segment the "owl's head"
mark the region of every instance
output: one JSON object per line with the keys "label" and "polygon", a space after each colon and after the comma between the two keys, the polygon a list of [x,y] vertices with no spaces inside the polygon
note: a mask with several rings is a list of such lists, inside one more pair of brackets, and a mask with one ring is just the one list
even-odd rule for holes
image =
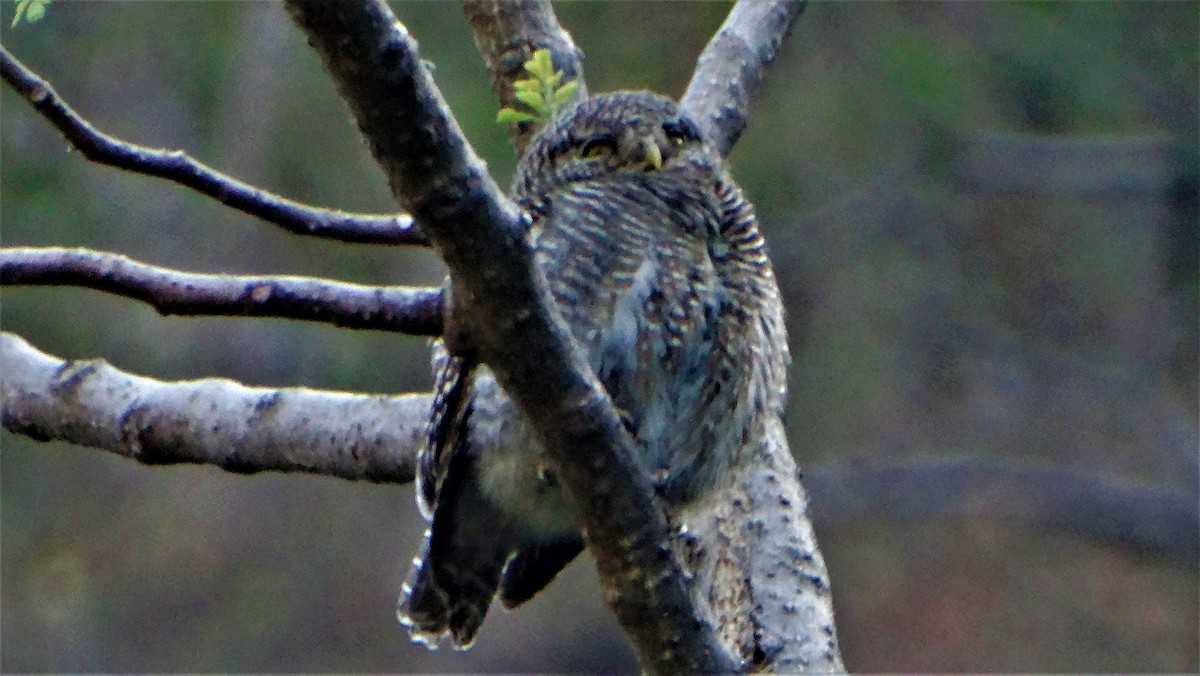
{"label": "owl's head", "polygon": [[647,173],[661,171],[685,161],[693,162],[707,157],[698,127],[683,115],[674,102],[664,96],[644,92],[615,92],[588,98],[564,110],[541,131],[526,150],[517,168],[514,191],[519,197],[545,194],[566,184],[590,180],[617,173],[634,172]]}

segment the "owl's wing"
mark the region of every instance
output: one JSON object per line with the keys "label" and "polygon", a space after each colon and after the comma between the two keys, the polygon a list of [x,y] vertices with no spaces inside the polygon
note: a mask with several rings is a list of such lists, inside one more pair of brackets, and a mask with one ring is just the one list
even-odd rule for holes
{"label": "owl's wing", "polygon": [[419,457],[417,477],[419,506],[431,525],[404,586],[397,610],[401,623],[409,627],[413,640],[434,648],[447,631],[459,649],[469,648],[494,598],[509,551],[496,533],[479,533],[476,527],[490,507],[478,490],[467,432],[477,365],[475,358],[449,354],[440,342],[434,345],[433,362],[436,382],[426,445]]}
{"label": "owl's wing", "polygon": [[426,443],[418,455],[418,466],[416,478],[419,498],[418,503],[424,516],[428,519],[432,517],[436,505],[438,491],[447,473],[450,458],[466,440],[466,426],[471,412],[470,393],[476,362],[474,358],[449,354],[441,340],[433,342],[432,361],[434,376],[434,396],[427,428]]}
{"label": "owl's wing", "polygon": [[752,342],[762,353],[753,361],[766,406],[781,415],[786,406],[787,370],[790,360],[783,309],[764,240],[758,226],[754,208],[745,198],[740,188],[726,175],[717,182],[716,191],[720,206],[718,249],[710,252],[715,268],[728,296],[733,300],[729,310],[738,313],[740,321],[748,323],[755,317],[758,323],[750,327],[753,335]]}

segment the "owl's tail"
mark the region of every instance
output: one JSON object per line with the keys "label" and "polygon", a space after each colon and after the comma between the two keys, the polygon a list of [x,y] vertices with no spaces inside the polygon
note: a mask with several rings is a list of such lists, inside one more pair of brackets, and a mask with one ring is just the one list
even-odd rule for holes
{"label": "owl's tail", "polygon": [[466,650],[471,646],[496,593],[505,560],[504,556],[477,558],[448,555],[452,552],[440,551],[447,543],[434,541],[436,536],[427,531],[418,554],[413,560],[413,569],[403,586],[397,609],[397,616],[400,623],[408,628],[413,641],[436,651],[441,637],[449,633],[455,649]]}

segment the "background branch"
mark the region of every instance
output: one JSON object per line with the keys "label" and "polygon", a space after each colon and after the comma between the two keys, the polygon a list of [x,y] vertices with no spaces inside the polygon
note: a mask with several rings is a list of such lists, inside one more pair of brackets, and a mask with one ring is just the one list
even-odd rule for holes
{"label": "background branch", "polygon": [[355,243],[406,245],[425,245],[427,241],[408,215],[366,215],[313,207],[289,200],[242,182],[212,169],[183,152],[149,148],[125,142],[98,131],[64,102],[48,83],[23,65],[4,48],[0,46],[0,73],[4,80],[48,120],[89,160],[133,172],[171,180],[215,199],[226,205],[298,234]]}
{"label": "background branch", "polygon": [[325,63],[398,198],[421,223],[449,267],[457,302],[461,299],[471,339],[502,385],[547,444],[547,451],[559,467],[568,502],[596,560],[608,602],[637,649],[642,666],[651,672],[731,672],[736,665],[701,621],[675,557],[663,556],[668,530],[665,515],[655,501],[648,477],[635,459],[632,445],[603,389],[553,313],[525,236],[520,214],[503,195],[466,142],[418,55],[415,42],[383,2],[332,3],[313,0],[290,0],[287,8]]}
{"label": "background branch", "polygon": [[437,289],[402,287],[375,287],[296,276],[264,277],[190,273],[141,263],[121,255],[82,249],[50,248],[4,248],[0,250],[0,285],[35,285],[78,286],[100,290],[146,302],[165,315],[274,317],[323,322],[350,328],[396,331],[413,335],[436,336],[442,332],[442,292]]}
{"label": "background branch", "polygon": [[1049,531],[1070,533],[1136,553],[1165,556],[1182,565],[1195,566],[1200,555],[1200,517],[1193,500],[1164,488],[1138,484],[1101,474],[1013,460],[976,457],[951,457],[916,460],[876,467],[839,465],[824,466],[804,476],[815,498],[813,517],[822,528],[843,529],[865,516],[885,514],[894,522],[921,521],[942,518],[998,518]]}
{"label": "background branch", "polygon": [[745,128],[751,102],[757,93],[767,66],[773,61],[790,29],[805,7],[805,0],[740,0],[703,51],[688,87],[680,102],[681,107],[701,128],[706,137],[723,156],[730,152]]}
{"label": "background branch", "polygon": [[[563,82],[575,80],[578,84],[575,99],[587,98],[587,91],[582,64],[583,56],[568,33],[559,23],[549,0],[463,0],[464,13],[473,30],[477,47],[487,66],[492,87],[502,106],[520,110],[524,106],[514,98],[513,82],[526,77],[523,65],[537,49],[549,49],[556,69],[563,71]],[[509,124],[510,139],[519,158],[536,132],[535,123]]]}
{"label": "background branch", "polygon": [[1,332],[0,357],[5,375],[0,384],[0,405],[5,429],[41,440],[55,439],[107,450],[149,465],[184,463],[212,464],[233,472],[252,473],[263,471],[307,472],[360,480],[391,482],[411,481],[417,447],[422,444],[430,396],[422,394],[391,397],[315,391],[304,388],[250,388],[226,379],[162,382],[121,372],[102,360],[66,361],[42,353],[14,334]]}

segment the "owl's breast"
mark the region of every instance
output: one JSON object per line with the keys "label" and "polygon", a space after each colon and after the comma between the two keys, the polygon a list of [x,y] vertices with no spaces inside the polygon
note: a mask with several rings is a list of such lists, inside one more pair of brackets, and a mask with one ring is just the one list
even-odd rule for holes
{"label": "owl's breast", "polygon": [[711,233],[717,231],[713,201],[692,184],[662,185],[648,178],[635,185],[581,184],[551,199],[536,240],[537,256],[556,307],[625,420],[649,470],[666,478],[668,493],[691,494],[697,484],[721,473],[734,452],[729,439],[739,439],[740,406],[749,378],[748,360],[744,358],[745,314],[731,311],[737,303],[720,277],[711,257]]}

